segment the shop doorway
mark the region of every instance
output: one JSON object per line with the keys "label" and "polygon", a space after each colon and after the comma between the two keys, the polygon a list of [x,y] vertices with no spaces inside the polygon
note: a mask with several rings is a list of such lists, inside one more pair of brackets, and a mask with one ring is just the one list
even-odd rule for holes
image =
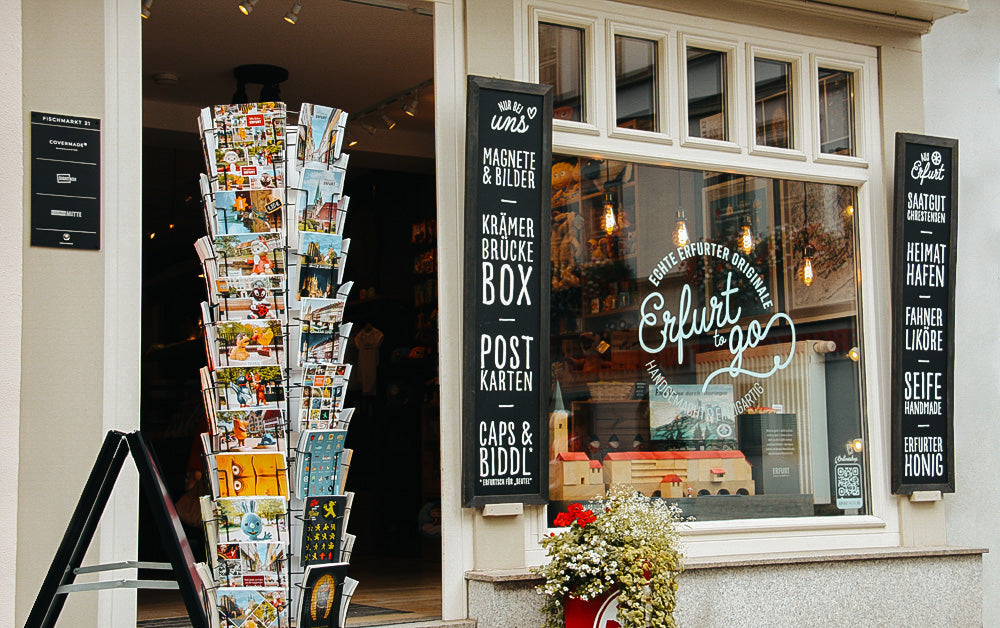
{"label": "shop doorway", "polygon": [[[250,15],[241,15],[237,2],[170,1],[155,4],[143,25],[143,289],[142,431],[156,452],[188,532],[196,557],[205,558],[204,537],[191,499],[207,489],[195,476],[203,468],[199,434],[207,428],[197,370],[206,364],[198,304],[205,299],[205,284],[193,244],[206,233],[197,178],[206,169],[196,119],[200,107],[229,103],[238,86],[232,69],[245,64],[267,64],[288,70],[288,78],[276,85],[292,113],[304,102],[333,106],[354,114],[347,133],[359,143],[343,150],[351,155],[343,189],[351,199],[343,234],[352,241],[343,279],[355,282],[343,316],[368,342],[352,343],[349,361],[356,366],[345,404],[356,408],[346,443],[354,452],[346,486],[355,496],[347,532],[357,535],[349,575],[359,581],[348,626],[388,625],[441,616],[439,433],[433,101],[432,5],[428,2],[335,0],[302,4],[294,25],[282,19],[298,4],[290,0],[266,0],[253,4]],[[183,615],[183,605],[168,594],[140,592],[140,622]],[[145,513],[140,513],[139,553],[142,560],[162,560],[155,530]],[[271,86],[247,84],[250,101]]]}

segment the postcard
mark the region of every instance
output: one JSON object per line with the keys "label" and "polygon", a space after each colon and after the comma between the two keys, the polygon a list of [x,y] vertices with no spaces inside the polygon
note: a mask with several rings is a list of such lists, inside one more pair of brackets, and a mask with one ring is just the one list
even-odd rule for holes
{"label": "postcard", "polygon": [[281,366],[232,366],[217,368],[213,373],[219,410],[256,409],[280,409],[279,404],[284,401],[284,392]]}
{"label": "postcard", "polygon": [[287,591],[286,587],[268,588],[240,588],[220,587],[215,589],[215,597],[219,615],[219,628],[288,628],[289,622]]}
{"label": "postcard", "polygon": [[284,186],[286,141],[285,134],[286,114],[284,104],[271,102],[240,105],[221,105],[213,108],[215,172],[219,189],[227,190],[276,188]]}
{"label": "postcard", "polygon": [[281,233],[272,232],[251,234],[230,234],[216,236],[213,241],[214,256],[218,265],[219,277],[234,276],[285,274],[284,243]]}
{"label": "postcard", "polygon": [[345,582],[349,565],[345,563],[328,564],[307,566],[303,578],[303,592],[297,628],[326,628],[345,625],[341,620],[349,597],[345,596]]}
{"label": "postcard", "polygon": [[273,541],[255,542],[248,541],[237,543],[218,543],[217,548],[217,581],[222,586],[245,587],[267,587],[284,586],[288,579],[286,543]]}
{"label": "postcard", "polygon": [[217,471],[218,497],[281,496],[288,498],[287,464],[284,454],[278,453],[219,453],[214,456]]}
{"label": "postcard", "polygon": [[280,232],[284,223],[284,188],[260,190],[243,190],[239,191],[227,190],[215,192],[212,198],[212,207],[215,215],[209,219],[214,228],[209,231],[216,235]]}
{"label": "postcard", "polygon": [[344,527],[344,516],[347,503],[347,495],[312,496],[304,501],[303,526],[300,561],[303,566],[340,560],[340,542]]}
{"label": "postcard", "polygon": [[300,323],[299,366],[309,363],[323,362],[332,363],[342,362],[353,325],[352,323],[334,323],[318,322],[302,319]]}
{"label": "postcard", "polygon": [[288,500],[282,497],[241,497],[237,498],[217,498],[216,503],[216,527],[218,540],[222,543],[231,543],[267,541],[288,541],[287,522]]}
{"label": "postcard", "polygon": [[659,395],[655,387],[650,387],[650,434],[653,441],[661,442],[673,449],[689,450],[708,449],[734,449],[738,446],[733,399],[733,384],[708,385],[703,392],[701,385],[673,384],[672,388],[676,395],[669,398]]}
{"label": "postcard", "polygon": [[342,411],[352,366],[348,364],[312,364],[308,363],[303,366],[299,421],[301,425],[311,421],[315,417],[322,421],[322,410],[328,410],[327,420],[332,419],[336,413]]}
{"label": "postcard", "polygon": [[318,232],[342,234],[343,226],[349,207],[350,197],[343,195],[335,195],[329,200],[322,203],[304,204],[298,214],[298,232]]}
{"label": "postcard", "polygon": [[304,430],[300,435],[296,451],[297,455],[296,494],[303,498],[321,495],[332,495],[340,493],[340,459],[347,433],[347,430]]}
{"label": "postcard", "polygon": [[283,411],[274,409],[266,410],[261,409],[255,410],[216,410],[211,413],[210,434],[210,444],[212,451],[216,453],[222,452],[285,451],[286,427]]}
{"label": "postcard", "polygon": [[282,334],[283,324],[276,319],[244,319],[209,324],[205,326],[210,365],[215,369],[226,366],[243,366],[284,365],[284,354],[285,348]]}
{"label": "postcard", "polygon": [[340,158],[344,132],[347,122],[347,113],[339,109],[308,103],[302,103],[299,111],[297,157],[300,164],[312,162],[324,164],[333,162]]}

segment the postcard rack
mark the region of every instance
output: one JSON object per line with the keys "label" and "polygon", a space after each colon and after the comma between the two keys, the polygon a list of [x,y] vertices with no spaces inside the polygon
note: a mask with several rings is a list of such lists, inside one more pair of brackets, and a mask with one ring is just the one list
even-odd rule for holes
{"label": "postcard rack", "polygon": [[[211,582],[205,584],[216,610],[213,625],[239,626],[252,607],[254,619],[260,626],[340,626],[357,582],[346,576],[354,536],[345,533],[353,494],[344,492],[352,451],[344,446],[353,409],[343,407],[352,367],[343,360],[352,327],[342,316],[352,284],[342,280],[351,241],[341,236],[350,199],[342,193],[349,155],[340,153],[347,117],[342,110],[304,103],[299,112],[288,112],[282,102],[206,107],[198,118],[208,172],[200,178],[207,235],[194,244],[204,270],[208,300],[201,305],[207,360],[200,377],[210,432],[202,436],[206,469],[213,490],[201,503]],[[310,524],[336,530],[337,547],[314,553]],[[303,604],[321,589],[327,613],[319,624]],[[288,113],[297,114],[296,124],[290,124]]]}

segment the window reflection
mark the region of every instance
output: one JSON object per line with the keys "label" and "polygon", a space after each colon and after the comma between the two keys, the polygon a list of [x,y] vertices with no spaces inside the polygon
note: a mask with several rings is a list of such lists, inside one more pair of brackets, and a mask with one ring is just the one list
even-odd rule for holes
{"label": "window reflection", "polygon": [[792,147],[790,132],[792,125],[791,90],[791,63],[785,62],[754,58],[756,145],[787,149]]}
{"label": "window reflection", "polygon": [[657,42],[616,35],[615,40],[615,88],[617,119],[616,126],[651,131],[658,130],[656,91],[657,79]]}
{"label": "window reflection", "polygon": [[586,117],[584,107],[584,89],[585,81],[583,55],[584,45],[584,33],[583,29],[539,22],[539,83],[554,86],[554,119],[584,121]]}
{"label": "window reflection", "polygon": [[726,115],[726,53],[718,51],[687,47],[688,136],[717,140],[729,140]]}
{"label": "window reflection", "polygon": [[855,155],[854,127],[854,97],[853,74],[845,71],[819,68],[820,139],[822,152],[829,154]]}
{"label": "window reflection", "polygon": [[[864,443],[857,307],[853,188],[704,171],[672,169],[610,160],[556,156],[554,169],[565,183],[553,186],[551,320],[552,412],[550,419],[550,499],[558,504],[601,495],[611,483],[626,483],[647,494],[673,500],[698,520],[867,513],[867,484],[863,451],[848,452],[848,443]],[[813,279],[803,281],[807,258]],[[687,241],[677,236],[682,220]]]}

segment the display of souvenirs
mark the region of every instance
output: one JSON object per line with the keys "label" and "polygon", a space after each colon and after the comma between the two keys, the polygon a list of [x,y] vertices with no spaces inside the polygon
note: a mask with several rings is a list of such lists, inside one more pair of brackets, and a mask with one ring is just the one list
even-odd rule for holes
{"label": "display of souvenirs", "polygon": [[243,190],[284,187],[285,161],[284,155],[286,114],[284,103],[267,102],[262,103],[231,105],[218,105],[213,108],[214,146],[214,164],[219,190]]}
{"label": "display of souvenirs", "polygon": [[275,409],[237,410],[226,411],[211,409],[210,414],[210,444],[213,453],[226,452],[285,451],[285,433],[286,427],[284,411]]}
{"label": "display of souvenirs", "polygon": [[[200,372],[209,430],[201,436],[213,491],[199,502],[209,550],[204,572],[217,588],[209,604],[217,612],[221,628],[288,628],[293,621],[302,626],[340,626],[345,622],[347,605],[358,582],[345,576],[354,536],[345,532],[353,494],[343,492],[353,452],[343,446],[354,408],[342,408],[352,367],[342,363],[353,325],[342,318],[352,284],[342,282],[351,240],[341,237],[350,198],[342,195],[349,156],[340,152],[348,115],[341,110],[303,102],[295,129],[286,129],[286,110],[282,102],[208,107],[198,116],[209,174],[199,177],[207,234],[194,244],[203,268],[208,300],[200,305],[208,363]],[[291,538],[300,539],[306,571],[301,582],[292,587],[288,562]],[[289,411],[297,405],[299,435],[294,454],[289,448]],[[289,354],[288,329],[298,327],[297,358]],[[297,618],[291,620],[288,607],[294,601]]]}
{"label": "display of souvenirs", "polygon": [[282,497],[238,497],[234,498],[217,498],[216,503],[215,519],[216,539],[221,543],[232,543],[270,541],[287,541],[288,534],[286,518],[288,507],[288,500]]}
{"label": "display of souvenirs", "polygon": [[265,189],[240,191],[226,190],[215,192],[212,196],[212,209],[214,213],[214,221],[210,221],[211,233],[216,236],[223,235],[277,232],[283,229],[284,189]]}
{"label": "display of souvenirs", "polygon": [[281,369],[277,366],[266,366],[252,367],[235,366],[218,368],[213,373],[214,385],[218,398],[218,410],[231,410],[249,408],[263,409],[267,408],[278,409],[278,404],[284,400]]}
{"label": "display of souvenirs", "polygon": [[298,628],[326,628],[342,626],[341,616],[346,609],[344,585],[349,564],[345,563],[338,563],[318,566],[314,565],[307,566],[303,579],[304,592],[299,615]]}
{"label": "display of souvenirs", "polygon": [[213,241],[219,277],[266,275],[285,274],[284,243],[280,233],[270,233],[218,235]]}
{"label": "display of souvenirs", "polygon": [[342,410],[352,365],[346,364],[312,364],[306,363],[303,368],[302,381],[302,394],[300,406],[300,424],[314,420],[319,421],[324,420],[322,410],[328,411],[327,420],[331,419],[333,414]]}
{"label": "display of souvenirs", "polygon": [[346,430],[305,430],[300,433],[297,449],[297,474],[296,495],[303,498],[321,495],[332,495],[340,492],[341,458],[347,433]]}
{"label": "display of souvenirs", "polygon": [[288,598],[288,589],[284,587],[262,588],[245,588],[217,587],[215,591],[216,605],[218,609],[220,628],[285,628],[289,627]]}
{"label": "display of souvenirs", "polygon": [[339,562],[341,541],[344,528],[345,510],[348,499],[346,495],[331,495],[306,498],[303,516],[303,528],[300,561],[303,566],[322,563]]}
{"label": "display of souvenirs", "polygon": [[299,110],[297,156],[299,168],[311,163],[330,164],[341,157],[341,149],[348,116],[346,112],[330,107],[308,103],[302,103]]}
{"label": "display of souvenirs", "polygon": [[287,568],[286,543],[272,541],[258,542],[249,541],[237,543],[218,543],[217,548],[217,582],[222,586],[245,587],[265,587],[284,586],[287,582],[288,572]]}
{"label": "display of souvenirs", "polygon": [[213,488],[217,497],[281,496],[288,497],[287,465],[285,455],[281,453],[220,453],[213,456],[217,472]]}

